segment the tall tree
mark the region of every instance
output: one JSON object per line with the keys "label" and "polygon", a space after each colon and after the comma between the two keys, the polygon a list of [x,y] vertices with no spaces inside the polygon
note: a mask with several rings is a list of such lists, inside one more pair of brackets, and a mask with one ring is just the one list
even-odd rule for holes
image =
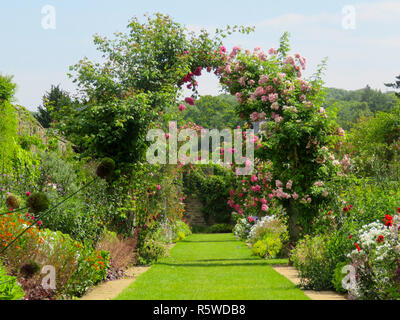
{"label": "tall tree", "polygon": [[50,128],[51,124],[54,119],[51,112],[57,111],[66,106],[72,105],[72,100],[68,92],[61,89],[59,85],[56,86],[52,85],[50,91],[46,92],[42,99],[42,105],[38,107],[38,112],[33,114],[35,117],[44,128]]}
{"label": "tall tree", "polygon": [[[386,85],[384,86],[390,87],[396,89],[400,89],[400,75],[395,78],[398,80],[393,83],[384,84]],[[396,96],[400,98],[400,92],[398,92],[397,91]]]}

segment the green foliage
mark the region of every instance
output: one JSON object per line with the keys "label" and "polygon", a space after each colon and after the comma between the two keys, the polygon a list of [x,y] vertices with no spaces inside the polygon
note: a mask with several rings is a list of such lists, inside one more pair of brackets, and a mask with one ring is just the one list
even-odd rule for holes
{"label": "green foliage", "polygon": [[61,89],[59,85],[56,86],[52,85],[50,91],[46,92],[42,99],[42,105],[38,107],[38,112],[33,114],[34,116],[42,126],[44,128],[49,128],[54,118],[52,115],[52,111],[56,112],[63,108],[67,106],[71,106],[73,102],[68,92]]}
{"label": "green foliage", "polygon": [[202,96],[197,100],[195,105],[187,107],[183,112],[175,111],[174,113],[174,117],[178,122],[179,126],[189,123],[194,123],[202,127],[210,129],[220,129],[229,128],[233,129],[243,125],[243,121],[236,115],[235,110],[238,103],[234,96],[223,94],[218,96]]}
{"label": "green foliage", "polygon": [[259,240],[253,245],[252,250],[253,254],[262,258],[274,258],[278,255],[282,248],[282,243],[279,237],[274,237],[268,236],[260,240]]}
{"label": "green foliage", "polygon": [[364,176],[382,178],[389,176],[398,177],[400,150],[400,107],[396,106],[391,112],[377,112],[374,117],[366,118],[358,122],[350,132],[346,142],[344,152],[351,154],[353,165],[353,172],[359,176]]}
{"label": "green foliage", "polygon": [[203,206],[202,210],[204,213],[207,220],[215,221],[217,223],[229,223],[231,218],[231,210],[227,204],[229,197],[229,192],[233,179],[233,175],[231,170],[228,170],[219,165],[198,165],[198,166],[185,175],[183,181],[186,194],[196,194],[202,202]]}
{"label": "green foliage", "polygon": [[180,231],[179,231],[176,237],[174,242],[179,242],[177,241],[185,240],[186,238],[186,236],[184,232]]}
{"label": "green foliage", "polygon": [[334,106],[338,109],[337,120],[341,127],[347,130],[353,127],[360,118],[371,116],[380,111],[389,112],[396,104],[396,99],[393,93],[382,93],[381,91],[372,89],[368,86],[366,88],[358,90],[350,91],[342,89],[330,88],[326,88],[327,94],[323,105],[329,110]]}
{"label": "green foliage", "polygon": [[23,298],[25,294],[21,287],[20,286],[17,282],[17,278],[12,276],[7,275],[7,272],[5,268],[0,264],[0,300],[19,300]]}
{"label": "green foliage", "polygon": [[176,106],[176,98],[180,89],[179,84],[185,75],[199,67],[215,66],[218,62],[213,54],[222,43],[216,39],[211,39],[205,31],[197,35],[187,33],[185,28],[173,21],[169,16],[157,14],[153,17],[148,17],[146,23],[141,23],[135,18],[128,24],[128,33],[117,33],[112,41],[96,35],[94,41],[105,62],[101,64],[84,59],[70,69],[75,72],[74,81],[80,88],[85,98],[81,104],[60,110],[57,116],[58,122],[57,127],[63,135],[75,144],[81,146],[81,150],[98,158],[107,157],[113,158],[119,167],[129,166],[143,159],[147,145],[146,134],[154,122],[163,120],[162,113]]}
{"label": "green foliage", "polygon": [[292,259],[294,266],[298,269],[301,279],[301,285],[307,289],[322,290],[332,288],[332,274],[331,272],[332,268],[327,257],[327,252],[326,243],[329,239],[327,235],[318,235],[320,236],[311,237],[307,236],[303,239],[299,241],[296,247],[292,252]]}
{"label": "green foliage", "polygon": [[213,225],[208,228],[207,233],[232,233],[233,229],[233,228],[232,224],[223,223],[219,223]]}
{"label": "green foliage", "polygon": [[[398,80],[393,83],[385,84],[385,86],[390,87],[396,89],[400,89],[400,75],[395,78]],[[400,92],[398,92],[397,91],[396,96],[400,98]]]}
{"label": "green foliage", "polygon": [[151,264],[155,262],[166,255],[167,249],[166,245],[162,242],[153,238],[150,236],[145,239],[144,244],[139,248],[138,249],[138,258],[137,260],[138,264],[143,265],[147,265]]}
{"label": "green foliage", "polygon": [[336,292],[342,293],[346,293],[348,291],[343,288],[343,286],[342,281],[346,275],[346,274],[342,272],[343,268],[348,264],[345,262],[341,262],[343,263],[338,263],[334,271],[332,282],[333,285]]}

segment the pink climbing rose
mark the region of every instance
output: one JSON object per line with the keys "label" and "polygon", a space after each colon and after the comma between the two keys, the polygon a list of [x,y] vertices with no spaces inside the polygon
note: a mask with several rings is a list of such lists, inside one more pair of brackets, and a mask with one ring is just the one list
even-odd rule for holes
{"label": "pink climbing rose", "polygon": [[195,102],[194,98],[190,97],[186,97],[188,98],[185,98],[185,102],[188,103],[188,104],[193,106],[194,104],[194,100]]}

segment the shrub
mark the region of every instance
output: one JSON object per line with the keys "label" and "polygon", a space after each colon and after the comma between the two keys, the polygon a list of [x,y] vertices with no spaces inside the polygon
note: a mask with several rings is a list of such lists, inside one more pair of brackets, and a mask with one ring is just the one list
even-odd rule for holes
{"label": "shrub", "polygon": [[106,251],[110,253],[110,264],[113,269],[117,270],[121,270],[127,268],[130,264],[134,264],[136,256],[135,255],[136,245],[137,241],[135,237],[127,238],[118,237],[115,233],[111,232],[105,231],[96,246],[96,249]]}
{"label": "shrub", "polygon": [[253,245],[252,250],[253,254],[258,256],[262,258],[273,258],[277,256],[281,250],[282,248],[282,243],[280,239],[275,237],[268,236],[263,239],[264,240],[259,240]]}
{"label": "shrub", "polygon": [[160,258],[165,256],[167,251],[167,249],[166,245],[162,242],[150,237],[150,238],[146,239],[144,243],[143,247],[139,248],[138,251],[138,264],[143,265],[147,265],[151,264],[155,262]]}
{"label": "shrub", "polygon": [[210,227],[209,226],[208,232],[211,233],[232,233],[233,229],[233,226],[230,224],[215,224]]}
{"label": "shrub", "polygon": [[175,240],[175,242],[182,241],[180,240],[185,240],[186,238],[186,236],[184,232],[180,231],[180,233],[179,231]]}
{"label": "shrub", "polygon": [[346,274],[342,272],[343,268],[348,264],[345,262],[341,262],[343,263],[338,263],[335,268],[334,271],[332,282],[333,285],[336,292],[342,293],[346,293],[348,291],[347,290],[343,288],[343,286],[342,282]]}
{"label": "shrub", "polygon": [[184,222],[180,220],[176,220],[178,221],[175,221],[176,232],[182,232],[186,235],[184,236],[188,236],[193,232],[190,229],[189,225],[188,225]]}
{"label": "shrub", "polygon": [[328,260],[327,253],[326,244],[329,239],[328,235],[319,235],[313,237],[307,236],[303,239],[299,241],[296,247],[292,252],[292,258],[294,265],[299,271],[301,279],[301,284],[304,288],[318,290],[332,288],[332,278],[331,267]]}
{"label": "shrub", "polygon": [[7,272],[5,268],[1,265],[0,266],[0,300],[19,300],[23,298],[25,294],[22,288],[21,287],[17,282],[17,278],[12,276],[7,275]]}
{"label": "shrub", "polygon": [[253,217],[249,216],[246,220],[246,218],[239,218],[233,230],[233,232],[237,239],[239,239],[243,241],[247,241],[252,227],[256,222],[258,219],[257,217]]}
{"label": "shrub", "polygon": [[286,225],[280,220],[273,216],[266,216],[260,219],[252,227],[248,236],[249,243],[254,243],[267,237],[275,237],[279,238],[283,241],[288,241],[288,234]]}
{"label": "shrub", "polygon": [[400,240],[399,236],[400,222],[400,214],[394,216],[386,215],[383,220],[371,223],[362,227],[355,240],[356,241],[355,248],[352,252],[348,254],[356,271],[356,287],[349,289],[351,296],[359,299],[374,300],[385,300],[392,299],[396,300],[400,298]]}

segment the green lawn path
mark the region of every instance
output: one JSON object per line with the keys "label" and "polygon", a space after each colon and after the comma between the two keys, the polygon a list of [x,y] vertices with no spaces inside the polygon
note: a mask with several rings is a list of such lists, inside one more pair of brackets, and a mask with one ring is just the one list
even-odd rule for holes
{"label": "green lawn path", "polygon": [[265,260],[251,255],[251,251],[243,242],[237,241],[232,234],[193,234],[184,241],[179,242],[170,252],[169,256],[160,260],[146,272],[140,276],[115,299],[122,300],[253,300],[310,300],[307,296],[290,281],[272,269],[270,265],[287,263],[286,259]]}

